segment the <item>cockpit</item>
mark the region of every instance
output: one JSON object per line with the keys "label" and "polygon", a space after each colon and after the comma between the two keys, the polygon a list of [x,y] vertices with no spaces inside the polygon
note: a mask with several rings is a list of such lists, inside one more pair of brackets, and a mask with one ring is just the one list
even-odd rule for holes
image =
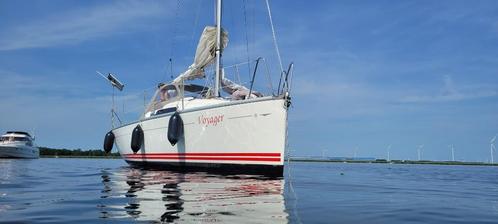
{"label": "cockpit", "polygon": [[[189,101],[193,99],[202,99],[211,98],[215,96],[211,88],[204,86],[193,84],[186,84],[176,83],[169,84],[159,83],[156,91],[151,101],[143,114],[143,118],[150,117],[156,115],[173,112],[177,111],[177,106],[180,101]],[[221,83],[222,89],[228,95],[224,100],[240,100],[261,97],[264,95],[256,91],[252,91],[241,85],[236,84],[229,80],[224,78]]]}
{"label": "cockpit", "polygon": [[209,88],[204,86],[192,84],[178,85],[172,84],[168,84],[160,83],[151,101],[145,111],[144,117],[148,117],[152,116],[176,111],[176,104],[173,103],[182,100],[188,100],[198,98],[208,98],[212,95]]}

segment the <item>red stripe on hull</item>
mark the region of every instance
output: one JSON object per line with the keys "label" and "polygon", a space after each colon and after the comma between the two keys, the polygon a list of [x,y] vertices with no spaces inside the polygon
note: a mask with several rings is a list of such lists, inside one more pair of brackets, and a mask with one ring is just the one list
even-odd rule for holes
{"label": "red stripe on hull", "polygon": [[144,154],[125,154],[125,156],[130,157],[136,156],[138,157],[142,157],[143,155],[148,156],[221,156],[244,157],[248,156],[269,157],[279,157],[282,155],[279,153],[148,153]]}
{"label": "red stripe on hull", "polygon": [[174,160],[223,160],[244,161],[274,161],[276,162],[280,161],[280,157],[272,158],[260,158],[254,157],[256,158],[246,157],[207,157],[185,156],[154,156],[144,155],[141,155],[137,156],[127,156],[127,159],[153,159]]}

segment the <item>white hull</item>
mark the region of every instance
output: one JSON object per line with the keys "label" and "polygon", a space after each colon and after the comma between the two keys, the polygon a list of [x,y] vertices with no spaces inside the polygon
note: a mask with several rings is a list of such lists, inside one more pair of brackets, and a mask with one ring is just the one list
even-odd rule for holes
{"label": "white hull", "polygon": [[[114,129],[115,143],[122,157],[129,163],[160,163],[172,165],[201,166],[231,165],[268,166],[283,168],[286,137],[287,109],[284,103],[284,99],[272,97],[267,97],[241,101],[229,101],[215,105],[183,110],[180,114],[184,124],[184,137],[173,147],[167,139],[169,121],[171,114],[161,115],[130,124]],[[140,150],[135,155],[130,147],[132,131],[140,123],[144,133],[144,141]]]}
{"label": "white hull", "polygon": [[0,145],[0,158],[25,158],[32,159],[39,158],[39,149],[35,147],[28,146],[22,145]]}

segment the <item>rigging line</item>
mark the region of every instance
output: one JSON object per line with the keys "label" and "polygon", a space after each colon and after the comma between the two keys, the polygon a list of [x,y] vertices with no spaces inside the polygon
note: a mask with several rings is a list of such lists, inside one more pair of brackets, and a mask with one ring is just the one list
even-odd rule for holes
{"label": "rigging line", "polygon": [[192,30],[191,41],[192,43],[194,40],[194,35],[198,25],[199,17],[202,4],[205,1],[199,1],[199,2],[196,12],[195,16],[194,25]]}
{"label": "rigging line", "polygon": [[[231,9],[226,9],[225,11],[229,18],[228,22],[226,23],[224,24],[228,24],[229,23],[230,26],[229,27],[236,31],[236,27],[239,27],[237,23],[236,25],[236,21],[234,18],[234,12],[235,14],[237,9],[236,9],[233,4],[231,4],[228,6],[225,3],[224,7],[228,7],[231,6]],[[241,61],[240,58],[240,54],[234,54],[233,58],[234,57],[236,61],[237,62]],[[230,75],[230,72],[228,72],[224,74],[224,77]],[[236,76],[235,73],[232,78],[232,80],[235,80]]]}
{"label": "rigging line", "polygon": [[281,73],[284,72],[283,66],[277,41],[276,36],[272,19],[270,7],[269,2],[268,0],[265,0],[267,8],[269,18],[272,31],[273,40],[277,55],[281,71]]}
{"label": "rigging line", "polygon": [[223,66],[223,68],[229,68],[242,65],[247,64],[252,62],[256,62],[258,60],[251,60],[253,61],[246,62],[242,62],[235,64],[234,64],[227,66]]}
{"label": "rigging line", "polygon": [[247,1],[245,0],[243,0],[244,20],[244,26],[245,36],[246,46],[247,62],[248,74],[252,73],[251,72],[250,54],[249,47],[248,34],[247,11],[246,7]]}
{"label": "rigging line", "polygon": [[[249,18],[250,20],[250,26],[249,35],[251,42],[249,43],[250,45],[249,49],[254,49],[255,52],[256,50],[255,46],[256,38],[256,31],[255,33],[256,27],[256,16],[255,12],[256,10],[256,6],[253,2],[251,9],[250,13],[251,13]],[[250,80],[251,77],[251,74],[249,72],[248,76]]]}
{"label": "rigging line", "polygon": [[241,82],[240,74],[238,66],[235,66],[236,74],[238,79],[238,83],[242,83]]}
{"label": "rigging line", "polygon": [[173,28],[173,33],[171,36],[171,43],[170,52],[170,56],[169,60],[171,68],[170,67],[171,72],[170,77],[172,78],[173,76],[172,59],[174,55],[174,49],[176,37],[177,29],[179,21],[178,17],[179,17],[180,0],[175,1],[177,2],[175,10],[175,20]]}
{"label": "rigging line", "polygon": [[274,92],[272,82],[270,70],[269,63],[265,60],[267,59],[263,59],[264,65],[265,63],[266,71],[266,75],[267,75],[269,91],[272,92],[269,94],[274,95]]}
{"label": "rigging line", "polygon": [[170,78],[173,79],[174,79],[173,74],[173,63],[172,58],[169,59],[170,67]]}

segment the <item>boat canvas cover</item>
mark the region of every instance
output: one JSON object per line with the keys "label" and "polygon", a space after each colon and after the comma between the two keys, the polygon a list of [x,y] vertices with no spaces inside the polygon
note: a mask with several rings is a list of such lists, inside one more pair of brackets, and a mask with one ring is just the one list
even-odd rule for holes
{"label": "boat canvas cover", "polygon": [[[204,68],[214,61],[212,60],[215,58],[216,44],[216,27],[210,26],[206,26],[200,38],[196,51],[195,58],[193,64],[189,66],[187,70],[178,76],[172,83],[179,83],[183,80],[191,80],[205,77]],[[228,33],[222,29],[221,32],[221,51],[227,46],[228,42]]]}
{"label": "boat canvas cover", "polygon": [[[222,85],[222,89],[227,93],[231,95],[233,99],[238,100],[245,99],[249,93],[250,91],[248,88],[242,85],[237,84],[231,80],[227,78],[225,78],[225,74],[223,69],[222,71],[222,79],[221,83]],[[247,98],[253,98],[260,97],[264,96],[260,93],[255,91],[252,91],[250,96]]]}

